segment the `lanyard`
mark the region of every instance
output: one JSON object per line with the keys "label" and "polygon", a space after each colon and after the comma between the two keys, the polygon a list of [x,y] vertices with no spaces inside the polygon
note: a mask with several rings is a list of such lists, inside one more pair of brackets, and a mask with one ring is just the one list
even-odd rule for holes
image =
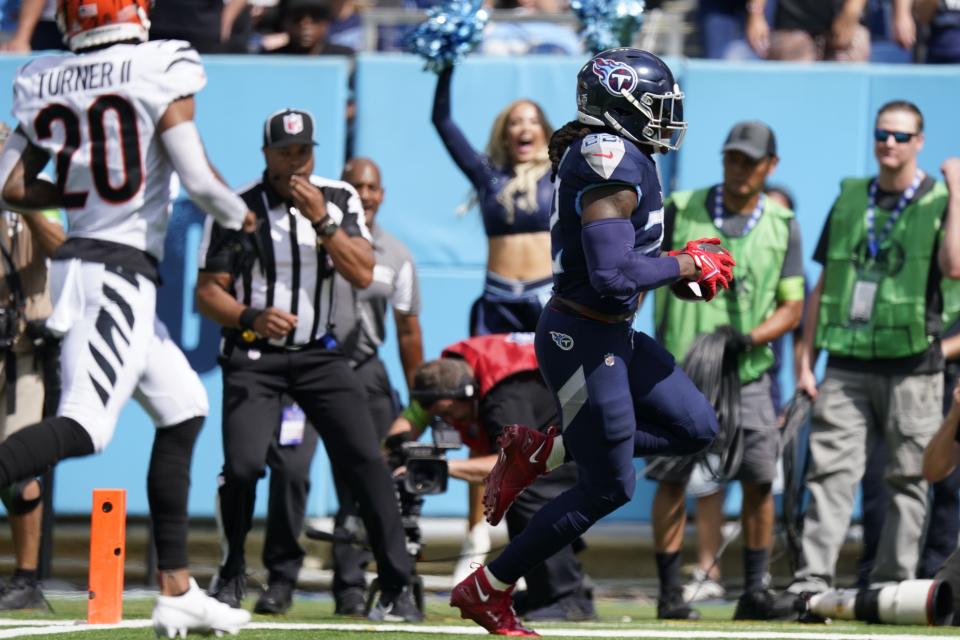
{"label": "lanyard", "polygon": [[713,220],[714,224],[717,229],[722,231],[727,235],[733,237],[742,237],[748,234],[758,223],[762,214],[765,203],[765,194],[761,193],[759,197],[755,208],[750,217],[739,234],[735,236],[723,230],[722,223],[724,209],[723,204],[722,189],[722,185],[717,185],[715,192],[714,213]]}
{"label": "lanyard", "polygon": [[917,169],[913,180],[909,187],[902,193],[895,207],[884,225],[880,235],[878,236],[875,229],[875,217],[877,182],[876,178],[871,182],[868,192],[868,204],[866,212],[867,243],[871,258],[876,258],[879,251],[880,246],[890,233],[894,225],[906,207],[913,198],[924,176],[921,170]]}

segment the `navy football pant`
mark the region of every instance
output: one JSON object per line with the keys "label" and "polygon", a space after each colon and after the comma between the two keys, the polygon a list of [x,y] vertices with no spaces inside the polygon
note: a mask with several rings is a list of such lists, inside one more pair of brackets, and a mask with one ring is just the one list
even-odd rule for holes
{"label": "navy football pant", "polygon": [[608,324],[573,316],[547,307],[539,321],[535,345],[541,372],[559,402],[564,447],[578,466],[578,484],[549,502],[535,515],[526,529],[488,566],[500,581],[511,583],[585,532],[594,522],[631,500],[637,482],[632,458],[647,455],[689,455],[709,446],[718,431],[715,411],[676,363],[672,356],[647,335],[632,330],[628,323]]}

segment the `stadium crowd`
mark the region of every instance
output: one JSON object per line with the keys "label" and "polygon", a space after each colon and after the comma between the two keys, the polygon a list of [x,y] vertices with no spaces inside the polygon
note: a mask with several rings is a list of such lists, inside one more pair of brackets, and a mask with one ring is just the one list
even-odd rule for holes
{"label": "stadium crowd", "polygon": [[[338,178],[315,173],[313,115],[294,106],[263,116],[264,177],[235,194],[207,161],[193,120],[194,100],[206,83],[199,51],[349,56],[361,47],[359,6],[350,0],[281,0],[281,4],[159,2],[150,35],[190,42],[147,41],[145,1],[121,0],[135,17],[118,23],[74,0],[60,0],[67,45],[83,60],[121,70],[122,90],[104,97],[93,87],[71,90],[67,106],[43,96],[44,83],[72,57],[44,58],[17,73],[14,110],[18,123],[0,157],[3,342],[7,409],[0,433],[0,484],[17,545],[17,571],[0,593],[0,610],[38,606],[39,475],[60,460],[103,451],[128,398],[143,404],[157,426],[147,478],[162,587],[153,622],[162,633],[199,629],[235,631],[247,623],[245,547],[258,479],[271,467],[266,588],[254,605],[258,613],[281,614],[289,609],[304,553],[297,541],[306,506],[308,470],[319,435],[331,456],[341,504],[334,551],[336,614],[404,623],[423,619],[396,482],[406,468],[389,469],[380,444],[399,445],[441,420],[459,432],[471,458],[449,462],[449,475],[472,484],[464,557],[490,546],[486,526],[506,518],[511,542],[493,562],[458,574],[450,603],[493,633],[534,634],[517,619],[578,621],[595,617],[592,592],[576,556],[591,525],[631,499],[636,483],[634,458],[647,457],[647,476],[659,483],[652,513],[661,619],[696,619],[695,600],[724,594],[720,584],[717,503],[701,499],[700,572],[691,586],[681,584],[679,565],[686,516],[685,495],[720,496],[729,480],[741,481],[744,585],[733,617],[748,620],[798,619],[811,595],[836,587],[836,563],[852,515],[856,485],[864,478],[865,518],[877,522],[863,558],[862,587],[875,588],[924,577],[958,580],[960,381],[948,363],[959,360],[954,280],[960,279],[960,158],[943,159],[940,178],[917,166],[926,137],[924,115],[912,101],[892,100],[870,114],[875,171],[843,182],[822,230],[799,228],[789,191],[770,185],[779,163],[777,134],[761,121],[734,124],[721,147],[722,181],[664,197],[654,154],[679,150],[686,130],[682,95],[667,64],[649,52],[624,47],[591,59],[578,76],[577,118],[554,130],[539,104],[522,98],[493,117],[487,149],[475,150],[450,116],[451,67],[438,74],[431,120],[452,161],[471,183],[486,235],[486,276],[479,298],[462,313],[470,334],[425,364],[419,318],[423,313],[413,255],[375,219],[385,195],[376,159],[351,158]],[[192,579],[186,555],[186,499],[193,446],[208,410],[202,385],[154,312],[173,172],[207,218],[195,294],[201,312],[222,326],[223,464],[217,491],[226,555],[207,594]],[[869,60],[867,3],[847,0],[821,15],[822,3],[780,0],[773,15],[764,0],[752,0],[729,15],[728,42],[704,41],[704,53],[725,57],[740,37],[757,57],[782,60]],[[810,494],[789,587],[780,594],[771,589],[770,558],[775,523],[774,490],[784,444],[779,377],[784,339],[793,337],[797,395],[813,403],[805,484]],[[927,62],[950,62],[957,7],[896,1],[890,36],[905,50],[922,43]],[[55,48],[44,2],[22,0],[16,20],[4,10],[6,51]],[[90,114],[91,158],[75,160],[72,183],[50,131],[56,121],[72,136],[75,111]],[[391,308],[410,402],[403,408],[379,354]],[[111,179],[104,149],[104,112],[114,113],[124,145],[122,175]],[[363,572],[371,557],[344,543],[361,528],[377,561],[379,598],[368,601]],[[648,291],[654,307],[655,335],[633,331],[631,322]],[[801,234],[818,234],[812,258],[824,268],[816,280],[805,279]],[[54,408],[58,382],[49,379],[50,348],[61,345],[62,395]],[[66,209],[67,231],[34,212]],[[134,103],[150,116],[149,127],[130,125]],[[705,0],[698,8],[704,25],[721,19]],[[818,381],[813,371],[821,351],[828,353],[826,375]],[[57,185],[40,174],[54,154]],[[135,83],[120,60],[137,60]]]}

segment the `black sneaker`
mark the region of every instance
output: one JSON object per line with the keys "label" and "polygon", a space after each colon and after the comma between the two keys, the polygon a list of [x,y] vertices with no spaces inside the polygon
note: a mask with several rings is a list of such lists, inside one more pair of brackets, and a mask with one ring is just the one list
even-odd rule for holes
{"label": "black sneaker", "polygon": [[786,621],[798,621],[800,610],[799,599],[795,594],[787,593],[776,595],[772,590],[766,589],[744,592],[738,600],[734,614],[733,620]]}
{"label": "black sneaker", "polygon": [[5,586],[0,594],[0,610],[11,610],[47,608],[47,604],[44,598],[39,584],[34,580],[21,576],[14,576]]}
{"label": "black sneaker", "polygon": [[208,595],[234,608],[241,608],[243,600],[246,594],[246,575],[240,574],[227,578],[223,578],[218,574],[214,576],[208,591]]}
{"label": "black sneaker", "polygon": [[292,598],[294,585],[287,582],[280,581],[270,582],[267,588],[260,594],[254,607],[254,613],[269,615],[280,615],[286,613],[292,604]]}
{"label": "black sneaker", "polygon": [[677,587],[666,592],[661,592],[658,598],[657,609],[657,615],[658,619],[671,620],[700,620],[700,613],[683,601],[682,592],[682,588]]}
{"label": "black sneaker", "polygon": [[398,593],[392,594],[382,593],[376,605],[367,616],[370,621],[396,622],[422,622],[423,614],[416,606],[409,586]]}
{"label": "black sneaker", "polygon": [[596,614],[592,600],[579,591],[575,591],[548,605],[535,609],[527,611],[522,615],[523,621],[561,621],[576,622],[596,619]]}
{"label": "black sneaker", "polygon": [[349,588],[334,594],[335,604],[334,614],[343,616],[354,617],[363,617],[366,613],[366,596],[365,591],[359,588]]}

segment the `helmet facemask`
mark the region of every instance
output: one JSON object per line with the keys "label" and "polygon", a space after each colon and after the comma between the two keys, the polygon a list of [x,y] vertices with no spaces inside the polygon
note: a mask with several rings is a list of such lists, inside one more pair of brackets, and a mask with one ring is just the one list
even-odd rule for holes
{"label": "helmet facemask", "polygon": [[[617,122],[609,111],[604,114],[608,124],[635,142],[669,150],[678,150],[682,142],[688,124],[683,120],[683,102],[684,94],[675,82],[672,92],[661,94],[654,94],[647,92],[640,95],[639,99],[626,90],[621,90],[621,95],[631,106],[642,114],[642,118],[628,117],[623,121]],[[630,126],[633,119],[643,126],[639,127],[639,139],[637,135],[637,127]]]}

